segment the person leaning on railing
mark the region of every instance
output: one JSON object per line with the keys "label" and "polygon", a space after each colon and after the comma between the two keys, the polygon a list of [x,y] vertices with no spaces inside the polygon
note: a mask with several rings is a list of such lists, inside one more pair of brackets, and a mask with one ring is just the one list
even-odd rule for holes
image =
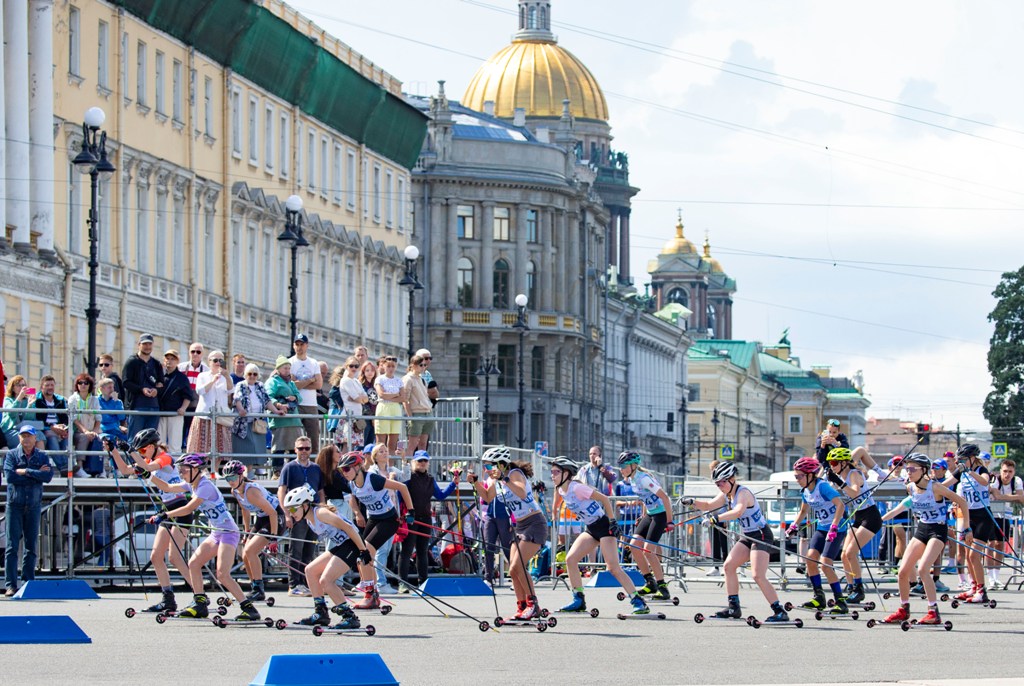
{"label": "person leaning on railing", "polygon": [[21,375],[15,375],[8,381],[3,402],[4,411],[0,423],[3,432],[6,448],[13,449],[19,446],[18,431],[19,425],[30,419],[27,414],[19,412],[9,412],[5,410],[17,408],[27,408],[31,396],[25,392],[28,385],[25,377]]}
{"label": "person leaning on railing", "polygon": [[[272,453],[279,454],[291,452],[297,438],[304,434],[301,419],[297,417],[299,392],[291,376],[291,362],[287,357],[279,356],[275,364],[275,370],[268,379],[265,388],[269,397],[279,410],[284,410],[286,414],[270,419],[269,426],[272,433]],[[275,468],[280,469],[281,465],[275,462]]]}

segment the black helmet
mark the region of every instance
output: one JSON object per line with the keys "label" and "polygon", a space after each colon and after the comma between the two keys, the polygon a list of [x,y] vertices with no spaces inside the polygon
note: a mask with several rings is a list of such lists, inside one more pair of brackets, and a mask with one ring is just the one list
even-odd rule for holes
{"label": "black helmet", "polygon": [[558,456],[551,460],[551,467],[557,467],[564,472],[568,472],[570,476],[575,476],[579,469],[579,465],[573,461],[564,456]]}
{"label": "black helmet", "polygon": [[980,449],[976,444],[968,443],[959,447],[956,454],[957,458],[969,459],[980,455]]}
{"label": "black helmet", "polygon": [[132,451],[136,452],[148,446],[160,444],[160,436],[157,430],[152,428],[146,428],[135,434],[131,441],[130,446]]}
{"label": "black helmet", "polygon": [[639,465],[641,462],[641,457],[638,453],[631,451],[624,451],[617,457],[617,463],[621,468],[631,464],[635,464]]}
{"label": "black helmet", "polygon": [[913,453],[905,457],[903,464],[905,465],[909,464],[913,464],[922,468],[922,469],[926,474],[931,468],[931,460],[927,455],[920,453]]}

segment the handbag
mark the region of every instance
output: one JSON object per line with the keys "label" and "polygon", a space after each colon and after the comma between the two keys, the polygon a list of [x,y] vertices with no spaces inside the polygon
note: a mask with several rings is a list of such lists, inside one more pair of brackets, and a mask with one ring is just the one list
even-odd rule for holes
{"label": "handbag", "polygon": [[232,427],[234,423],[234,418],[230,416],[218,416],[215,423],[219,426]]}
{"label": "handbag", "polygon": [[261,435],[265,435],[268,430],[268,423],[266,419],[258,418],[252,421],[252,429],[255,434]]}

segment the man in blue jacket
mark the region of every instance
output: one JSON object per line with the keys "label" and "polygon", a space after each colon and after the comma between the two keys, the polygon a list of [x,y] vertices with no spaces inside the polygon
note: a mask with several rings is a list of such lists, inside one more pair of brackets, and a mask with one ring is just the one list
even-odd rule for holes
{"label": "man in blue jacket", "polygon": [[53,473],[49,459],[45,452],[36,449],[37,431],[31,424],[23,424],[19,429],[19,446],[9,451],[4,460],[4,474],[7,484],[5,577],[6,597],[16,594],[18,581],[17,556],[21,542],[24,537],[25,552],[22,561],[22,578],[26,581],[33,580],[37,561],[37,551],[42,501],[42,484],[52,481]]}

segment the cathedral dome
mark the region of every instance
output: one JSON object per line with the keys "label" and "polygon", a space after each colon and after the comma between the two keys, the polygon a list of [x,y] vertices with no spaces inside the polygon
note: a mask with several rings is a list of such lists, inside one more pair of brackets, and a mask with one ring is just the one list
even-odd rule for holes
{"label": "cathedral dome", "polygon": [[677,221],[675,238],[668,241],[665,245],[661,254],[665,255],[680,254],[697,254],[696,246],[690,241],[684,237],[683,231],[684,227],[680,216]]}

